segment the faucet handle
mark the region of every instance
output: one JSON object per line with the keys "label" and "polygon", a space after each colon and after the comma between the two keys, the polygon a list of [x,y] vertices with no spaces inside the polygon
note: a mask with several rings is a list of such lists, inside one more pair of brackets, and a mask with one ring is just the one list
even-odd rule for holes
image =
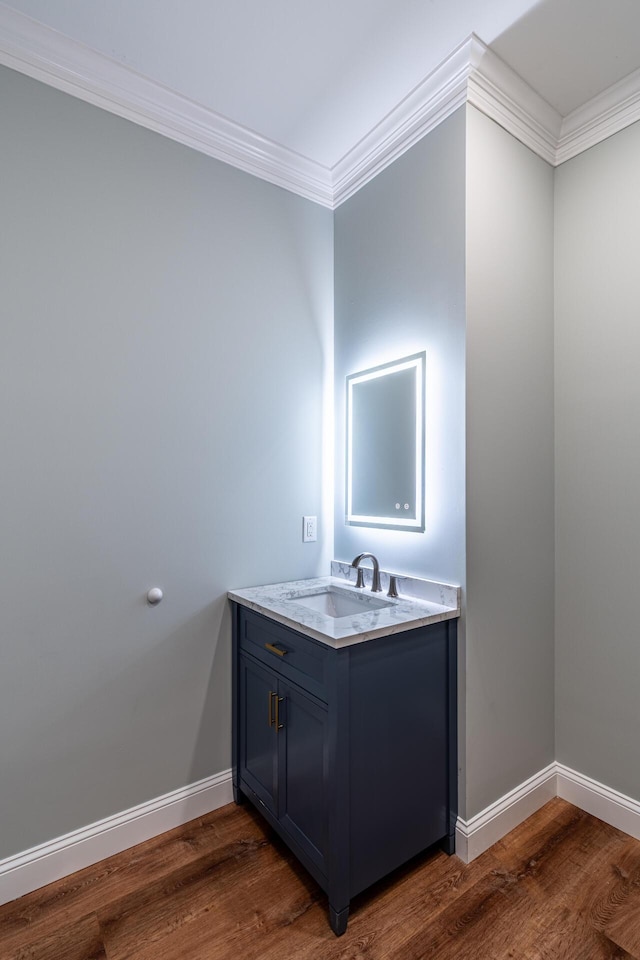
{"label": "faucet handle", "polygon": [[406,578],[399,575],[389,574],[389,586],[387,596],[393,598],[399,598],[398,587],[398,581]]}
{"label": "faucet handle", "polygon": [[355,586],[361,589],[365,587],[364,578],[364,573],[363,568],[357,566],[357,578]]}

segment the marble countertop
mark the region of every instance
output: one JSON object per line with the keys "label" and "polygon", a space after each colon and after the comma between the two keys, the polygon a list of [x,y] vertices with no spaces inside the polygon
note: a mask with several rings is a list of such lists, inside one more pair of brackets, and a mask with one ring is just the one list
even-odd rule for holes
{"label": "marble countertop", "polygon": [[[459,588],[434,582],[407,578],[399,582],[399,591],[403,594],[403,587],[414,595],[389,598],[385,592],[373,594],[368,590],[357,589],[349,580],[348,564],[332,563],[332,571],[342,575],[316,578],[233,590],[228,592],[228,597],[238,603],[334,648],[338,648],[458,617],[460,613]],[[335,618],[304,606],[299,600],[300,593],[310,596],[324,591],[329,587],[336,589],[343,595],[354,595],[365,604],[369,598],[383,600],[390,605]],[[424,598],[415,594],[422,593]]]}

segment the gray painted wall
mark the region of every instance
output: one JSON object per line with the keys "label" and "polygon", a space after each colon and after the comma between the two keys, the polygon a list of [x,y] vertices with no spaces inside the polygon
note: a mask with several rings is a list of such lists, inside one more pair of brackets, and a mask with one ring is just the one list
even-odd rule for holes
{"label": "gray painted wall", "polygon": [[554,539],[553,378],[553,169],[476,109],[467,107],[467,202],[466,235],[467,331],[466,344],[466,532],[467,536],[466,621],[466,813],[469,818],[554,760]]}
{"label": "gray painted wall", "polygon": [[638,573],[638,545],[640,541],[640,380],[638,364],[640,353],[640,272],[638,268],[638,225],[640,221],[640,124],[634,125],[557,168],[555,202],[556,384],[557,760],[630,796],[640,799],[640,746],[638,710],[638,679],[640,675],[640,644],[637,617]]}
{"label": "gray painted wall", "polygon": [[[333,229],[331,212],[16,74],[1,68],[0,284],[3,294],[0,333],[0,617],[1,651],[0,685],[0,858],[219,771],[230,765],[230,623],[224,593],[229,587],[325,573],[332,550],[332,518],[323,484],[323,382],[332,376]],[[301,543],[302,514],[320,516],[320,542]],[[144,594],[157,583],[166,597],[156,610],[146,607]]]}
{"label": "gray painted wall", "polygon": [[[460,584],[464,571],[464,190],[465,121],[464,110],[459,110],[335,211],[335,313],[336,443],[335,558],[348,562],[364,549],[377,555],[383,568]],[[345,378],[348,374],[427,349],[426,480],[426,528],[423,534],[345,525],[344,453],[345,445]]]}
{"label": "gray painted wall", "polygon": [[[464,272],[465,190],[465,110],[460,109],[335,211],[335,430],[336,437],[335,558],[349,562],[362,550],[375,553],[384,569],[463,585],[465,568],[464,493],[464,397],[465,279]],[[426,440],[425,489],[426,522],[424,534],[345,525],[345,378],[348,374],[426,349]],[[459,657],[459,755],[460,799],[464,804],[464,657]],[[464,625],[459,627],[459,647],[464,648]]]}

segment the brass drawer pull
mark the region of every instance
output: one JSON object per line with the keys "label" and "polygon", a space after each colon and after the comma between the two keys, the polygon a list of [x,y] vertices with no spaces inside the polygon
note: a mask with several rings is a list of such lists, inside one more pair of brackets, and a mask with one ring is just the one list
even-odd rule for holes
{"label": "brass drawer pull", "polygon": [[287,650],[279,647],[273,644],[267,642],[264,647],[271,652],[281,657],[287,653]]}

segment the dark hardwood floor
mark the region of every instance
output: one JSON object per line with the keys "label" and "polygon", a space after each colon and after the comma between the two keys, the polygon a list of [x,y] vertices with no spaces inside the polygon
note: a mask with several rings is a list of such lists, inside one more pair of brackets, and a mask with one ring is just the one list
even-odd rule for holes
{"label": "dark hardwood floor", "polygon": [[611,958],[640,960],[640,842],[634,840],[557,798],[470,865],[436,851],[424,855],[353,901],[348,933],[337,939],[329,929],[325,896],[252,809],[232,805],[59,881],[0,908],[0,957],[4,960],[259,960],[427,960],[597,960]]}

